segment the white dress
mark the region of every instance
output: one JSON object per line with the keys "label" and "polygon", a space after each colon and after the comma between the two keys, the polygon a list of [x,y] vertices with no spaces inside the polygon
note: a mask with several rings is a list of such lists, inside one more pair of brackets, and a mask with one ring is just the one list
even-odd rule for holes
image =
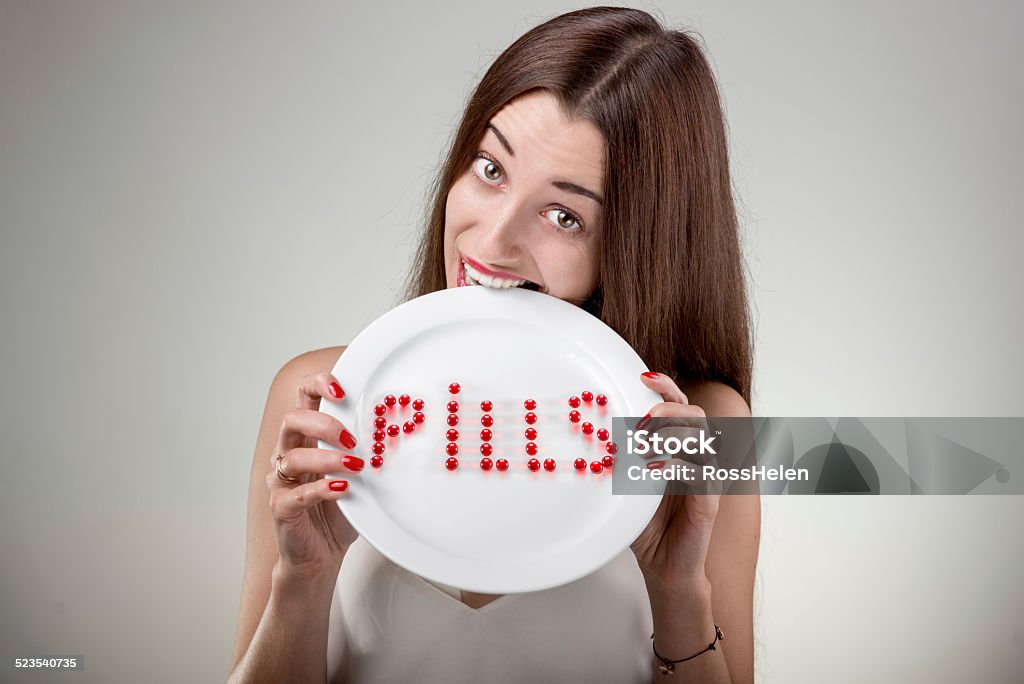
{"label": "white dress", "polygon": [[647,591],[633,552],[628,548],[592,574],[568,584],[536,592],[507,594],[475,610],[461,602],[459,589],[429,581],[391,562],[361,537],[349,549],[340,570],[330,612],[327,659],[328,682],[350,684],[448,684],[527,683],[648,684],[652,681],[651,650],[652,617]]}

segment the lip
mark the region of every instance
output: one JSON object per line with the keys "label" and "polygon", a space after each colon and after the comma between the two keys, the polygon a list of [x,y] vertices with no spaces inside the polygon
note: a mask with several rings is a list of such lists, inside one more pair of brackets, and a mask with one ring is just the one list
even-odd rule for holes
{"label": "lip", "polygon": [[470,258],[460,254],[462,260],[469,263],[472,267],[481,273],[497,278],[509,280],[529,280],[515,274],[492,270],[485,267],[478,262]]}

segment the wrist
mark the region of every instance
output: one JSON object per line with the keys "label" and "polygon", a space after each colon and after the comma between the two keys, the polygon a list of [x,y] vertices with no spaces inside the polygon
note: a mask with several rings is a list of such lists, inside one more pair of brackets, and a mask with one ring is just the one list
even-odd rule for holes
{"label": "wrist", "polygon": [[272,576],[272,591],[282,596],[293,598],[316,598],[333,594],[340,568],[340,563],[312,567],[306,566],[299,567],[291,564],[279,558],[273,569]]}

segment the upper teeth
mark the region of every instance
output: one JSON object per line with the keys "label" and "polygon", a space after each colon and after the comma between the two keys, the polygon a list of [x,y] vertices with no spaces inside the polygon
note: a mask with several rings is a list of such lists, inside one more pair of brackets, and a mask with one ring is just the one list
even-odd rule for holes
{"label": "upper teeth", "polygon": [[463,262],[467,284],[477,284],[493,288],[503,289],[521,286],[527,282],[525,279],[521,280],[512,280],[494,277],[489,275],[483,274],[473,268],[470,264]]}

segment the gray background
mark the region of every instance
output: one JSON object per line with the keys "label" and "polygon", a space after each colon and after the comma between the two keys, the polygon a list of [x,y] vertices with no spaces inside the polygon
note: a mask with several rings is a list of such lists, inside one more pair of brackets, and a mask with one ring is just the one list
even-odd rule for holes
{"label": "gray background", "polygon": [[[345,343],[394,303],[420,221],[423,194],[473,83],[497,54],[526,29],[572,6],[543,2],[359,5],[353,3],[14,1],[0,1],[0,313],[2,320],[0,542],[0,654],[84,653],[87,668],[60,681],[216,681],[227,674],[242,575],[247,477],[269,382],[282,363],[305,350]],[[1023,415],[1019,260],[1024,46],[1016,37],[1024,12],[1014,3],[861,2],[841,4],[777,3],[661,2],[656,8],[670,24],[693,27],[706,38],[726,101],[757,327],[754,411],[760,415]],[[1024,670],[1019,607],[1024,604],[1018,497],[823,498],[766,497],[757,594],[758,673],[762,682],[1010,682]]]}

